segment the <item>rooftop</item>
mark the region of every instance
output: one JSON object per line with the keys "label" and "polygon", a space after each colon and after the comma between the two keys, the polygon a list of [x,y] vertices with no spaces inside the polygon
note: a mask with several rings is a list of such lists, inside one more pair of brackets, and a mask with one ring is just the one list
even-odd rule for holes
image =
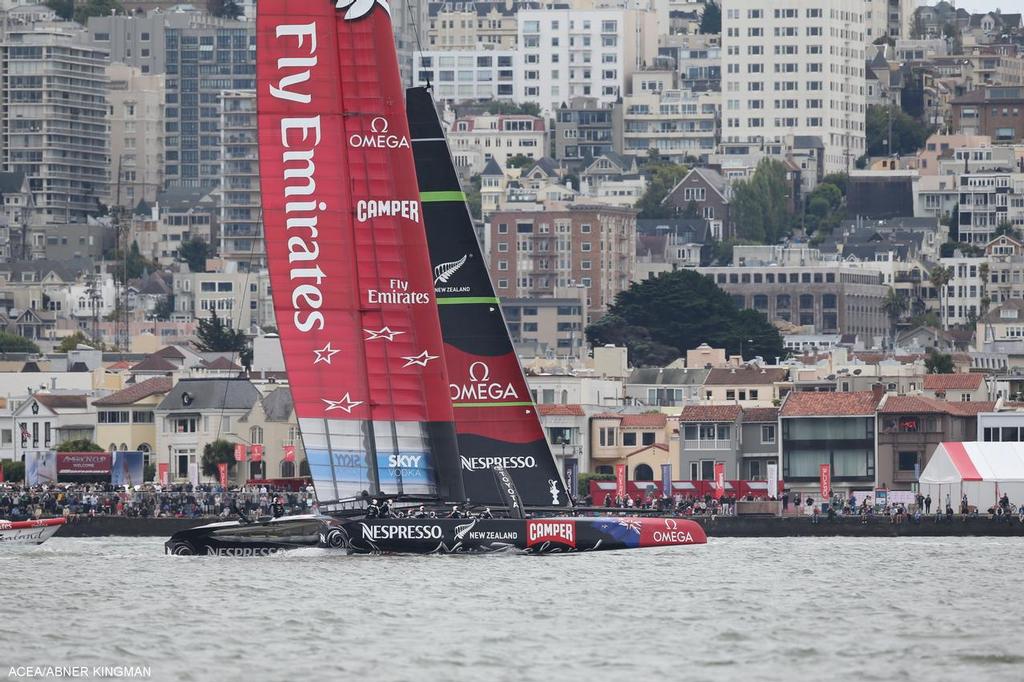
{"label": "rooftop", "polygon": [[785,398],[780,413],[781,417],[798,417],[835,416],[839,417],[874,416],[879,399],[870,390],[860,392],[831,392],[824,396],[817,392],[790,392]]}
{"label": "rooftop", "polygon": [[931,374],[925,375],[923,385],[925,390],[939,391],[948,390],[977,390],[981,386],[984,379],[984,375],[980,373],[954,373],[950,374]]}
{"label": "rooftop", "polygon": [[680,422],[734,422],[744,410],[738,405],[685,405],[679,417]]}
{"label": "rooftop", "polygon": [[93,406],[112,406],[129,405],[150,396],[167,393],[174,386],[171,377],[153,377],[127,387],[121,390],[94,401]]}

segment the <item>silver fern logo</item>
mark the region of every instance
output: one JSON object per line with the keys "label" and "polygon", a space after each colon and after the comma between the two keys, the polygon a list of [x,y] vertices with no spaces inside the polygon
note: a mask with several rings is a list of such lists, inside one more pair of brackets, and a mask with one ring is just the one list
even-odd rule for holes
{"label": "silver fern logo", "polygon": [[375,5],[380,5],[390,16],[391,12],[390,7],[387,0],[337,0],[336,5],[336,9],[348,9],[344,18],[349,21],[359,19],[365,17],[371,12]]}
{"label": "silver fern logo", "polygon": [[465,264],[468,258],[468,253],[458,260],[439,264],[434,269],[434,282],[435,286],[442,283],[448,283],[449,279]]}

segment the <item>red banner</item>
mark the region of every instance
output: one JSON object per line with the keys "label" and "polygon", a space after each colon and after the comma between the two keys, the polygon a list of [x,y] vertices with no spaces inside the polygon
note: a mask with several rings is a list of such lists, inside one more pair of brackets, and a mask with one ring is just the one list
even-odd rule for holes
{"label": "red banner", "polygon": [[158,480],[161,485],[168,485],[169,481],[169,464],[165,463],[158,463],[157,467],[158,475]]}
{"label": "red banner", "polygon": [[103,452],[57,452],[57,474],[111,474],[112,454]]}
{"label": "red banner", "polygon": [[616,481],[616,495],[620,497],[626,497],[626,464],[617,464],[615,469]]}
{"label": "red banner", "polygon": [[713,493],[714,498],[718,499],[722,497],[725,491],[725,487],[726,483],[725,478],[725,463],[715,463],[714,468],[715,487]]}
{"label": "red banner", "polygon": [[287,445],[283,447],[284,451],[283,461],[288,462],[295,462],[295,445]]}
{"label": "red banner", "polygon": [[824,500],[828,500],[831,495],[831,479],[830,464],[821,464],[819,468],[820,496]]}
{"label": "red banner", "polygon": [[246,456],[247,452],[245,444],[240,443],[236,443],[234,447],[234,458],[236,462],[242,462],[246,461]]}
{"label": "red banner", "polygon": [[251,462],[261,462],[263,455],[263,445],[257,444],[253,444],[251,448]]}
{"label": "red banner", "polygon": [[0,462],[0,483],[5,482],[3,466],[2,467],[2,462]]}
{"label": "red banner", "polygon": [[228,485],[228,463],[222,462],[217,464],[218,468],[219,478],[221,486],[226,488]]}

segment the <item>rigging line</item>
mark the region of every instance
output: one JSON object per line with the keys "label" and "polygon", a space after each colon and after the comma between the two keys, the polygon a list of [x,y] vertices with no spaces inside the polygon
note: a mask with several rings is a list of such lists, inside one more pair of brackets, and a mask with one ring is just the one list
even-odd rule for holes
{"label": "rigging line", "polygon": [[[419,25],[416,19],[416,11],[413,7],[417,0],[403,0],[403,4],[411,17],[412,24],[418,52],[422,55],[423,49],[422,45]],[[414,55],[411,71],[409,75],[410,79],[410,87],[415,86],[415,74],[419,66]],[[426,79],[426,87],[429,89],[431,85],[429,77]],[[429,4],[428,6],[428,15],[429,13]]]}

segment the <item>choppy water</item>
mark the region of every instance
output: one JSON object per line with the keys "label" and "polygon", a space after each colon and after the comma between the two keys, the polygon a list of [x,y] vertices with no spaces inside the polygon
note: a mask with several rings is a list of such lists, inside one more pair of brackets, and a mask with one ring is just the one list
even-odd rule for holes
{"label": "choppy water", "polygon": [[149,665],[154,680],[342,680],[491,681],[613,680],[617,682],[681,680],[914,680],[1024,681],[1024,540],[981,538],[890,539],[872,538],[713,539],[705,546],[559,556],[350,557],[313,549],[263,559],[167,557],[158,538],[53,539],[38,548],[4,548],[0,558],[0,679],[7,679],[10,665]]}

